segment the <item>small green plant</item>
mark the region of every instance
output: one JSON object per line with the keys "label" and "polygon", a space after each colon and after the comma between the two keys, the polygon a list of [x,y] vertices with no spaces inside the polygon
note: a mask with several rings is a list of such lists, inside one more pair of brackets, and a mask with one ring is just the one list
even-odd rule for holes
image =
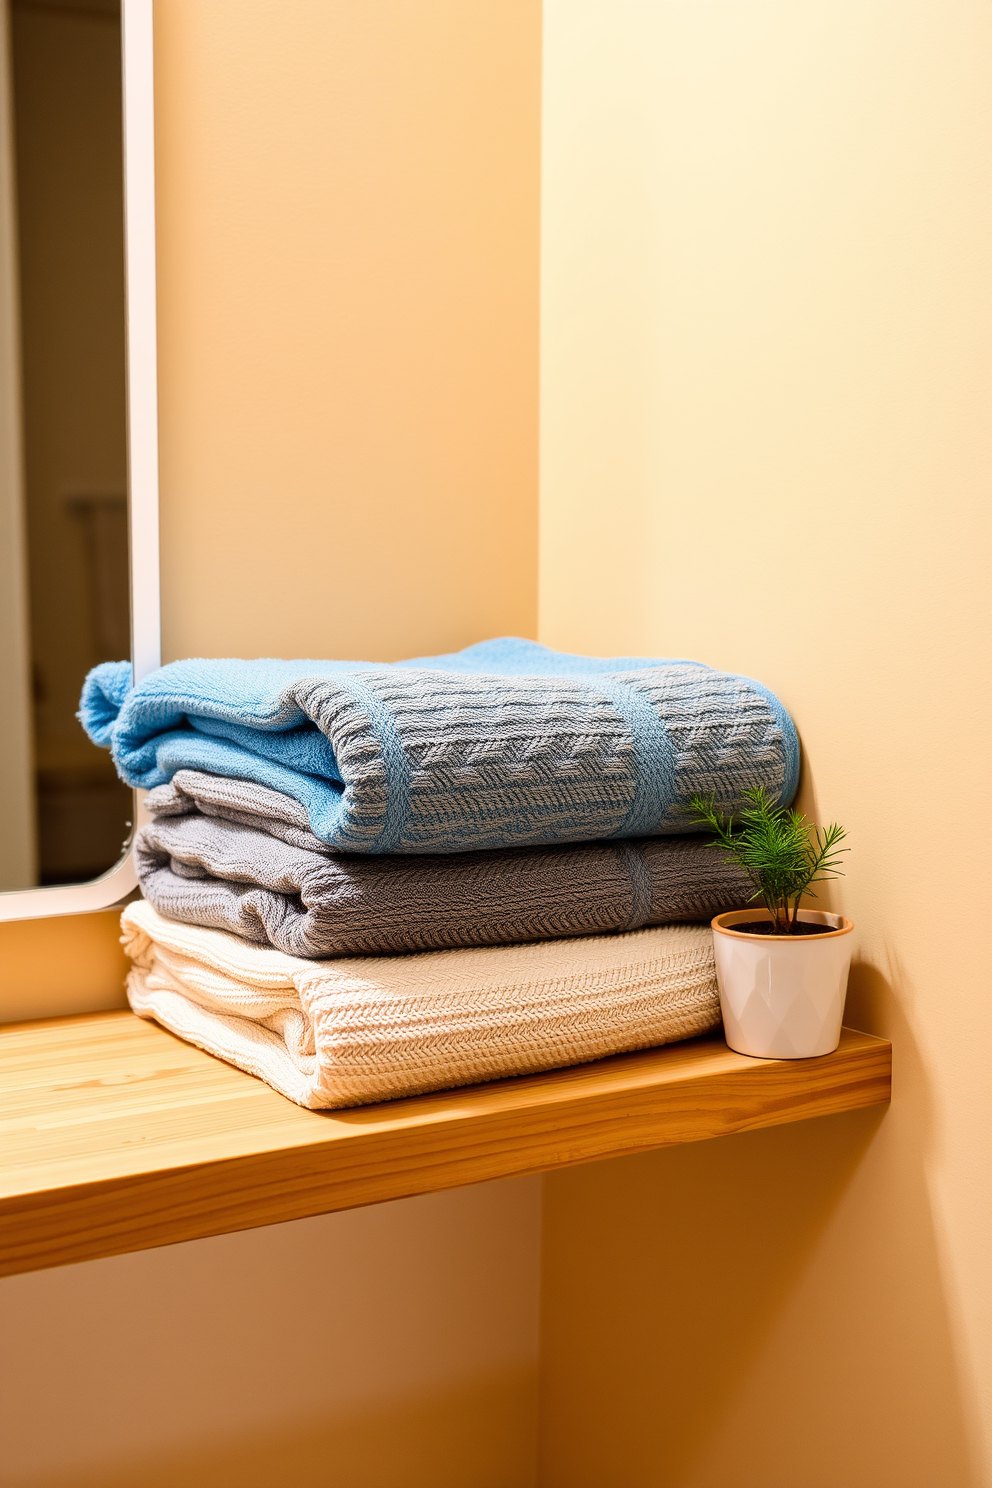
{"label": "small green plant", "polygon": [[799,902],[805,893],[815,898],[811,884],[840,875],[839,855],[849,850],[838,846],[847,833],[837,822],[824,829],[810,825],[803,814],[795,810],[777,806],[762,787],[744,791],[748,804],[735,816],[725,816],[715,809],[715,792],[694,795],[689,805],[697,823],[708,827],[715,835],[714,843],[745,870],[756,887],[753,898],[763,900],[779,934],[797,933]]}

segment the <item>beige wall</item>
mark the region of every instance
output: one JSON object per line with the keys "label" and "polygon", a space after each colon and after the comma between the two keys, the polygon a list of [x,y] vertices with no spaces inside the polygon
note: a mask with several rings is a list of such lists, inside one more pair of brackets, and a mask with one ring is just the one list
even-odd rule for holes
{"label": "beige wall", "polygon": [[[156,0],[163,584],[165,653],[400,656],[456,647],[498,632],[534,633],[536,619],[538,261],[540,8],[533,0]],[[273,1487],[296,1479],[348,1488],[528,1488],[534,1473],[539,1181],[524,1179],[21,1278],[0,1285],[5,1359],[4,1488]],[[13,1016],[53,1011],[85,985],[88,1006],[120,998],[121,965],[113,915],[0,926],[3,992]]]}
{"label": "beige wall", "polygon": [[539,1179],[516,1179],[15,1278],[0,1283],[0,1420],[4,1488],[292,1488],[533,1488],[535,1468]]}
{"label": "beige wall", "polygon": [[849,1018],[895,1040],[895,1100],[889,1115],[863,1114],[564,1172],[545,1180],[544,1485],[555,1488],[967,1488],[992,1481],[983,1414],[989,1403],[989,834],[989,398],[992,388],[990,9],[978,0],[624,0],[546,0],[545,48],[542,387],[542,640],[572,649],[691,656],[760,677],[782,695],[803,733],[806,805],[848,825],[853,853],[832,898],[859,926]]}
{"label": "beige wall", "polygon": [[164,628],[165,654],[407,657],[461,646],[496,633],[535,632],[540,26],[538,0],[292,0],[158,0],[156,75],[160,99],[158,169]]}

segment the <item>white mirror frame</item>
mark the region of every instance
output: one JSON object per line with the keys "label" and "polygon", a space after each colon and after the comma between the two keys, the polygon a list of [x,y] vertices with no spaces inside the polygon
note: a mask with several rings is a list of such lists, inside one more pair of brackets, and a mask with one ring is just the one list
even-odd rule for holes
{"label": "white mirror frame", "polygon": [[[154,163],[153,0],[122,0],[122,32],[128,471],[131,629],[132,662],[135,681],[160,666],[160,593],[158,505],[158,434]],[[0,921],[90,912],[118,903],[138,886],[130,839],[123,859],[98,879],[82,884],[29,889],[0,893]],[[137,823],[139,792],[135,792],[131,821]]]}

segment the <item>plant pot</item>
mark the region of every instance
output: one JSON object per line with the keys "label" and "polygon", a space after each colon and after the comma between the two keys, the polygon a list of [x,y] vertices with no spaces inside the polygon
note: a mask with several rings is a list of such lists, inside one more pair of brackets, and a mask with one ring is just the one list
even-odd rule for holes
{"label": "plant pot", "polygon": [[808,1058],[830,1053],[838,1046],[850,967],[853,923],[845,917],[821,911],[799,910],[799,921],[824,925],[824,933],[793,937],[747,934],[734,927],[744,922],[771,921],[768,911],[752,909],[721,914],[712,920],[718,985],[727,1045],[739,1053],[764,1058]]}

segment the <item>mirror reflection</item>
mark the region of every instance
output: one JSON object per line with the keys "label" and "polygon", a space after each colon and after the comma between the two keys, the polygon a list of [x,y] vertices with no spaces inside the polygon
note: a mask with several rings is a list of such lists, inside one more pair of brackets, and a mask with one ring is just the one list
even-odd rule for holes
{"label": "mirror reflection", "polygon": [[108,755],[88,742],[75,717],[83,677],[96,662],[130,656],[126,454],[125,331],[120,0],[3,0],[5,31],[0,84],[4,95],[0,131],[0,271],[0,429],[6,437],[0,460],[0,678],[4,701],[0,732],[0,889],[75,883],[98,877],[119,860],[132,815],[132,794],[117,778]]}

